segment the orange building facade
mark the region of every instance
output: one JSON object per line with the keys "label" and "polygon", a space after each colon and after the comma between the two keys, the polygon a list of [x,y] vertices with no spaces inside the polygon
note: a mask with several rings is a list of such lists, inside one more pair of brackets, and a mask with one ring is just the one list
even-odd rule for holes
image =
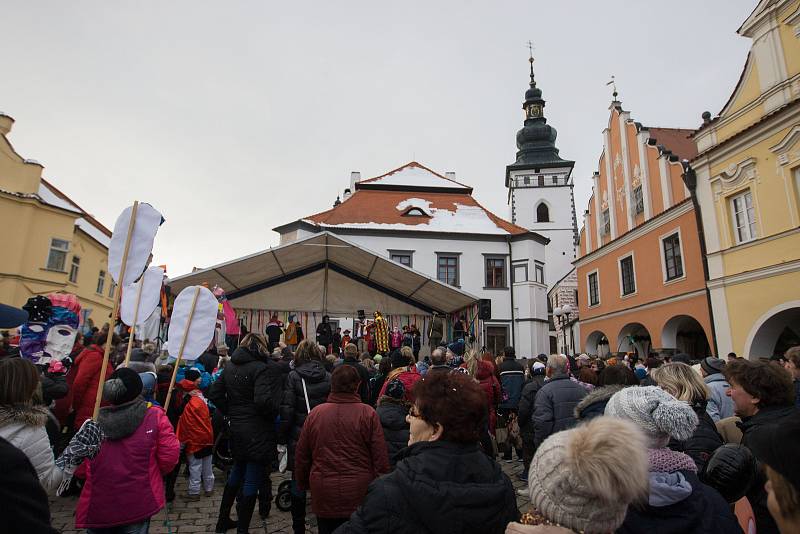
{"label": "orange building facade", "polygon": [[585,212],[576,267],[578,282],[581,350],[590,354],[601,354],[636,351],[640,356],[655,352],[666,354],[684,352],[700,357],[713,353],[713,339],[696,213],[688,189],[684,186],[682,160],[693,158],[697,152],[688,130],[672,128],[647,128],[632,119],[617,100],[611,103],[608,127],[603,131],[604,146],[599,162],[599,170],[593,176],[593,192]]}

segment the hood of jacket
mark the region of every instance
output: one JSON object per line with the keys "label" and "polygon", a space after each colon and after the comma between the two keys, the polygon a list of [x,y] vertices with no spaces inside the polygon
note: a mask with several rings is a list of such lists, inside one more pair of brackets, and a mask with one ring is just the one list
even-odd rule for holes
{"label": "hood of jacket", "polygon": [[621,390],[625,386],[619,385],[612,385],[603,387],[596,388],[587,394],[575,407],[574,414],[576,418],[581,419],[581,414],[591,406],[597,404],[602,403],[604,406],[614,394]]}
{"label": "hood of jacket", "polygon": [[475,377],[479,380],[484,380],[490,377],[494,374],[494,367],[489,363],[485,361],[479,361],[477,367]]}
{"label": "hood of jacket", "polygon": [[236,349],[231,357],[231,362],[238,365],[243,365],[255,361],[264,361],[264,358],[257,354],[255,354],[248,349],[240,346]]}
{"label": "hood of jacket", "polygon": [[134,433],[141,424],[146,414],[148,408],[146,402],[140,397],[132,401],[118,405],[101,407],[98,418],[98,424],[102,429],[106,439],[112,440],[119,440],[129,436]]}
{"label": "hood of jacket", "polygon": [[0,405],[0,427],[12,424],[20,424],[26,426],[32,426],[36,427],[45,426],[48,418],[48,412],[46,408],[42,406],[18,404],[13,406],[5,405]]}
{"label": "hood of jacket", "polygon": [[501,522],[505,525],[519,516],[516,506],[516,496],[511,482],[498,465],[486,456],[476,444],[461,444],[443,441],[416,443],[398,453],[396,470],[390,475],[408,501],[411,509],[416,510],[418,520],[428,532],[476,532],[484,530],[494,530],[485,527]]}
{"label": "hood of jacket", "polygon": [[387,396],[383,396],[379,401],[377,412],[383,427],[393,430],[400,430],[409,428],[409,424],[406,420],[406,416],[408,412],[406,405],[403,401]]}
{"label": "hood of jacket", "polygon": [[650,485],[648,501],[651,506],[660,507],[668,506],[679,503],[689,497],[693,490],[692,486],[681,472],[677,471],[672,473],[656,472],[649,473],[649,481]]}
{"label": "hood of jacket", "polygon": [[727,382],[724,377],[721,373],[714,373],[704,377],[704,383],[709,384],[713,382]]}
{"label": "hood of jacket", "polygon": [[199,389],[196,383],[187,379],[184,379],[178,382],[177,386],[185,392],[190,392],[194,390]]}
{"label": "hood of jacket", "polygon": [[313,360],[293,369],[301,378],[310,383],[318,383],[326,380],[327,373],[322,363],[315,360]]}

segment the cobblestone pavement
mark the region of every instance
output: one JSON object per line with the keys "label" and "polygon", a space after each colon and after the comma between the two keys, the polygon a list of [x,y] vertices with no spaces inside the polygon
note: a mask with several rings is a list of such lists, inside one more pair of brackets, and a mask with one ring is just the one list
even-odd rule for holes
{"label": "cobblestone pavement", "polygon": [[[181,474],[176,485],[176,500],[170,504],[166,514],[164,509],[151,519],[150,533],[155,534],[204,533],[213,532],[217,517],[225,475],[215,469],[215,488],[214,495],[210,497],[203,497],[198,501],[189,501],[185,498],[187,479]],[[50,500],[52,524],[64,534],[76,534],[83,531],[75,530],[74,515],[78,497],[59,498],[55,497]],[[257,507],[250,526],[250,532],[254,534],[266,533],[292,533],[290,512],[280,512],[274,504],[265,526],[259,517]],[[526,486],[516,476],[522,471],[522,463],[516,459],[510,463],[500,461],[501,466],[511,479],[516,490]],[[309,506],[306,519],[307,527],[306,532],[316,534],[316,520]],[[278,473],[272,473],[273,495],[277,492],[278,484],[289,477]],[[521,511],[526,511],[530,500],[525,496],[517,495],[518,505]],[[235,506],[232,514],[235,518]]]}

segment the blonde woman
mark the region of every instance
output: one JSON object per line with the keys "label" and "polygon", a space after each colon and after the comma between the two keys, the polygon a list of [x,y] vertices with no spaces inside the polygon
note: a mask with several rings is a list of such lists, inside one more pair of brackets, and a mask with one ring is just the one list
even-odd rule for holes
{"label": "blonde woman", "polygon": [[698,418],[698,424],[692,436],[683,442],[673,439],[668,443],[668,448],[680,452],[684,452],[694,460],[698,468],[698,475],[702,477],[708,460],[717,448],[723,444],[723,440],[717,431],[713,421],[706,411],[709,393],[706,385],[700,375],[688,365],[683,363],[669,363],[651,371],[652,377],[660,388],[679,400],[687,403],[692,407]]}

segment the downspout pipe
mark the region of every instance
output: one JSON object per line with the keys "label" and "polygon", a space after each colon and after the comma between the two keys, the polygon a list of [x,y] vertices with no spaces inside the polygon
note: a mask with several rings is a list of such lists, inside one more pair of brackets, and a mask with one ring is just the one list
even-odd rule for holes
{"label": "downspout pipe", "polygon": [[515,339],[515,322],[513,284],[513,259],[512,250],[511,235],[509,234],[506,238],[508,249],[509,260],[508,264],[509,270],[509,282],[510,300],[511,334],[511,344],[516,350]]}
{"label": "downspout pipe", "polygon": [[696,223],[698,231],[699,240],[704,276],[704,284],[710,322],[713,348],[713,353],[719,357],[718,350],[714,314],[710,293],[708,286],[709,276],[709,271],[707,255],[707,250],[702,217],[696,190],[697,184],[697,179],[695,170],[690,165],[688,160],[681,161],[684,171],[681,176],[684,183],[689,191],[695,214]]}

